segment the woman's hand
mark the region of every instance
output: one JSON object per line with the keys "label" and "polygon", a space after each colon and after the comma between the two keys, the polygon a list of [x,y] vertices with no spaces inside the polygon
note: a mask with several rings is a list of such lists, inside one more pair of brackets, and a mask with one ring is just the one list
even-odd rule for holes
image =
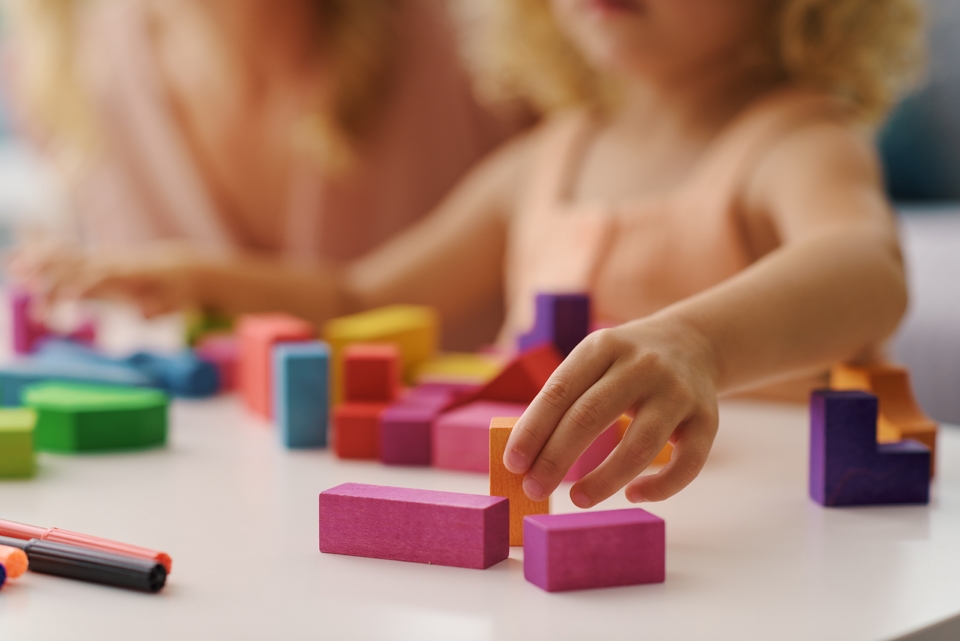
{"label": "woman's hand", "polygon": [[[712,348],[704,336],[694,328],[661,315],[590,334],[562,363],[517,423],[507,444],[504,463],[511,472],[526,473],[523,483],[524,492],[535,501],[546,498],[557,488],[563,477],[589,444],[624,413],[634,417],[621,443],[603,463],[571,488],[571,500],[581,508],[591,507],[626,486],[626,496],[631,502],[660,501],[677,493],[697,477],[705,462],[717,431],[718,419],[716,383],[718,375]],[[675,446],[671,460],[657,474],[637,477],[648,467],[668,440]]]}

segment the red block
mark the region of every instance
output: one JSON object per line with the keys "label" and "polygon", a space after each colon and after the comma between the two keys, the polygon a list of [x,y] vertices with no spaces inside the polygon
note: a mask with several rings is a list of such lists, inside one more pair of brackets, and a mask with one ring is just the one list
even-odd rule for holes
{"label": "red block", "polygon": [[345,347],[343,354],[344,397],[345,402],[393,403],[399,396],[401,389],[401,356],[398,346],[391,344],[355,344]]}
{"label": "red block", "polygon": [[315,335],[314,327],[306,321],[287,314],[276,313],[247,315],[241,317],[238,324],[237,334],[240,342],[238,377],[239,390],[248,408],[257,414],[268,419],[272,419],[272,348],[276,343],[305,341],[312,339]]}
{"label": "red block", "polygon": [[519,355],[505,367],[501,373],[481,388],[469,401],[483,400],[500,402],[530,404],[563,359],[551,343],[530,350]]}
{"label": "red block", "polygon": [[342,458],[363,459],[380,459],[380,416],[387,408],[388,404],[370,403],[344,403],[334,408],[333,417],[333,425],[335,444],[335,451],[338,457]]}

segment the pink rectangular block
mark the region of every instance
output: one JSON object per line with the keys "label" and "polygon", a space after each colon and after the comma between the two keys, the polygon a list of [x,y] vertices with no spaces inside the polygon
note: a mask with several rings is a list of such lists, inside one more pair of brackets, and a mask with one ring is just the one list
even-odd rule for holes
{"label": "pink rectangular block", "polygon": [[438,468],[489,473],[489,429],[491,419],[495,417],[519,417],[526,408],[526,404],[521,404],[487,401],[476,401],[445,413],[436,418],[432,427],[432,457],[433,465]]}
{"label": "pink rectangular block", "polygon": [[236,388],[237,378],[237,371],[240,347],[238,338],[234,335],[211,335],[201,339],[194,350],[199,358],[214,365],[219,373],[220,377],[220,391],[229,391]]}
{"label": "pink rectangular block", "polygon": [[509,522],[508,499],[499,497],[348,483],[323,491],[319,496],[319,544],[320,552],[468,568],[485,569],[507,558],[509,554]]}
{"label": "pink rectangular block", "polygon": [[566,474],[562,480],[569,482],[575,482],[580,480],[599,466],[616,447],[620,441],[620,435],[618,425],[614,424],[600,435],[583,453]]}
{"label": "pink rectangular block", "polygon": [[665,582],[665,521],[641,509],[635,508],[618,510],[530,516],[524,517],[524,576],[529,581],[549,592]]}

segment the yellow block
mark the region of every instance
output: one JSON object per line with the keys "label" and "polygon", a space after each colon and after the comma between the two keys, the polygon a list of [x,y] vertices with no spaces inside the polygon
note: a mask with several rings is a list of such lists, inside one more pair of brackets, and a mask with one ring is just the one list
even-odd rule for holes
{"label": "yellow block", "polygon": [[470,383],[483,384],[495,377],[503,369],[504,361],[494,356],[484,354],[464,353],[443,353],[430,360],[423,362],[416,367],[414,377],[416,383],[435,382]]}
{"label": "yellow block", "polygon": [[860,367],[840,364],[833,367],[831,371],[830,385],[832,389],[869,391],[877,396],[879,409],[877,432],[877,442],[882,443],[898,442],[904,439],[914,439],[926,445],[931,450],[931,476],[934,471],[938,423],[926,416],[914,398],[907,368],[885,364]]}
{"label": "yellow block", "polygon": [[324,327],[324,339],[332,349],[333,367],[331,382],[331,392],[334,404],[342,400],[342,351],[346,346],[356,343],[395,343],[400,349],[405,382],[413,384],[416,370],[419,365],[433,358],[437,350],[439,330],[439,320],[435,310],[429,307],[409,305],[395,305],[329,320]]}

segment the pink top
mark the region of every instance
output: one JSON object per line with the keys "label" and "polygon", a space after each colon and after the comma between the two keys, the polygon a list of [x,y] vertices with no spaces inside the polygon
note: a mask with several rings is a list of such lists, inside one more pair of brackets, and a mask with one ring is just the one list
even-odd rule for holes
{"label": "pink top", "polygon": [[536,293],[590,292],[595,325],[612,325],[643,317],[728,279],[754,261],[744,236],[737,206],[744,185],[763,154],[789,131],[815,120],[836,119],[842,114],[836,102],[824,96],[790,90],[766,97],[745,110],[716,139],[682,187],[668,194],[619,203],[571,203],[567,198],[581,155],[598,125],[589,112],[579,111],[558,116],[544,131],[530,184],[510,233],[506,270],[507,320],[501,332],[501,343],[510,344],[533,325]]}
{"label": "pink top", "polygon": [[322,258],[337,264],[364,253],[428,212],[478,158],[498,143],[510,132],[474,101],[468,77],[461,67],[443,2],[436,0],[409,0],[400,15],[398,57],[392,88],[373,131],[359,150],[357,164],[345,175],[330,180],[304,156],[291,169],[286,201],[277,203],[274,217],[281,228],[282,246],[266,247],[243,235],[236,223],[216,205],[171,106],[150,39],[148,14],[143,1],[123,0],[102,3],[86,16],[81,29],[81,52],[87,54],[82,76],[93,103],[106,144],[105,154],[84,172],[73,193],[85,237],[94,244],[115,245],[162,239],[185,239],[203,243],[212,249],[248,248],[306,260]]}

